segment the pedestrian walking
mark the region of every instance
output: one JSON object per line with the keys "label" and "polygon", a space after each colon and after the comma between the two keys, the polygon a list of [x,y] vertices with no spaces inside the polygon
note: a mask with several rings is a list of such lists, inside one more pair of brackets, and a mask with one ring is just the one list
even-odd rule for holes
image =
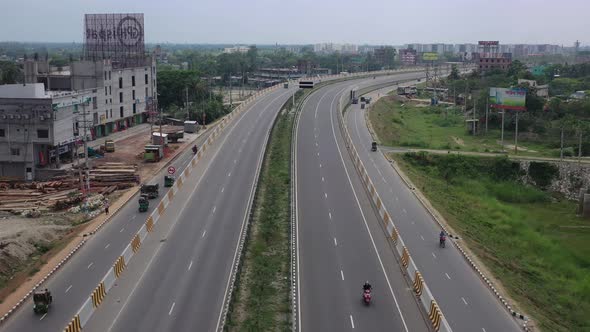
{"label": "pedestrian walking", "polygon": [[104,208],[106,216],[107,215],[109,214],[109,204],[108,199],[105,203]]}

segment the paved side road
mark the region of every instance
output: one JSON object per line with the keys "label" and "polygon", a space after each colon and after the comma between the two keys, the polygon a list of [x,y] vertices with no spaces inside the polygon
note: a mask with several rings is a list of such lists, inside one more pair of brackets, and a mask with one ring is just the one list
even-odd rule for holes
{"label": "paved side road", "polygon": [[411,254],[449,323],[455,331],[519,331],[520,329],[516,322],[501,305],[464,259],[459,251],[450,242],[446,249],[438,249],[438,234],[441,230],[425,209],[405,185],[402,179],[394,171],[388,161],[380,152],[370,152],[371,136],[365,122],[365,111],[353,104],[345,115],[350,134],[369,175],[398,228]]}

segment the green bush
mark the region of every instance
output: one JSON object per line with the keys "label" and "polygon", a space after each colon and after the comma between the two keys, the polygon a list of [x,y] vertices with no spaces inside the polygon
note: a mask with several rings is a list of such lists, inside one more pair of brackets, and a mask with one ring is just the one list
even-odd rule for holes
{"label": "green bush", "polygon": [[528,175],[540,189],[546,189],[556,177],[559,173],[558,167],[554,164],[541,162],[531,162],[529,166]]}
{"label": "green bush", "polygon": [[488,185],[489,191],[495,198],[501,201],[509,203],[540,203],[549,201],[548,194],[535,188],[528,186],[524,186],[514,182],[490,182]]}

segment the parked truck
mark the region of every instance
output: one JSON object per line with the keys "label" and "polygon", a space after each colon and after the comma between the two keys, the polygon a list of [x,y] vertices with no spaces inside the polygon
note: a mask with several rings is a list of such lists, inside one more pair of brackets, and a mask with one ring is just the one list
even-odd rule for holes
{"label": "parked truck", "polygon": [[[167,126],[162,128],[162,133],[166,135],[167,139],[168,142],[173,143],[177,143],[180,138],[181,140],[184,136],[184,129],[185,128],[176,126],[170,127]],[[155,128],[155,132],[159,132],[159,128]]]}
{"label": "parked truck", "polygon": [[115,142],[112,140],[106,140],[105,143],[105,152],[115,152]]}

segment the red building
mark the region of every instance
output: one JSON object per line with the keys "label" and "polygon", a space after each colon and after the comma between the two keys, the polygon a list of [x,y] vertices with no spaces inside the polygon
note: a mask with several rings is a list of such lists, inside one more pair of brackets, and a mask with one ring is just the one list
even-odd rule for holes
{"label": "red building", "polygon": [[412,66],[416,65],[418,56],[416,50],[410,48],[408,49],[400,49],[399,54],[402,63],[406,66]]}

